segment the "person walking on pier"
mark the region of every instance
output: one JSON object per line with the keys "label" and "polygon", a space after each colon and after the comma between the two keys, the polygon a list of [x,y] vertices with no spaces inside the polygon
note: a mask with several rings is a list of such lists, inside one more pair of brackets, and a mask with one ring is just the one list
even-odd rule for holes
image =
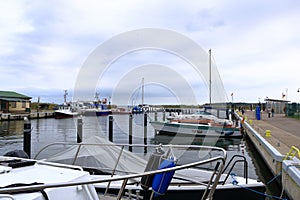
{"label": "person walking on pier", "polygon": [[274,117],[274,108],[272,106],[271,113],[272,113],[272,117]]}

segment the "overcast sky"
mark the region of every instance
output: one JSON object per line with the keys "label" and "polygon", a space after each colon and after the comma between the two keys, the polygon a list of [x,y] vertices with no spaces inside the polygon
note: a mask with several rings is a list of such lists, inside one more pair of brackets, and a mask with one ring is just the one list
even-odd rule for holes
{"label": "overcast sky", "polygon": [[[130,0],[103,1],[99,0],[32,0],[28,1],[16,0],[1,0],[0,11],[0,90],[12,90],[32,97],[35,102],[40,95],[42,102],[63,102],[63,93],[66,88],[69,92],[69,100],[71,99],[78,74],[91,53],[103,43],[120,34],[143,28],[165,29],[179,33],[196,42],[206,52],[212,48],[213,59],[216,64],[229,101],[257,102],[266,98],[282,99],[282,94],[286,95],[285,99],[295,102],[300,102],[300,95],[297,91],[300,86],[299,76],[300,72],[300,0],[250,0],[246,1],[234,0],[206,0],[165,1],[157,0],[146,1]],[[197,97],[197,103],[203,103],[208,102],[208,90],[206,81],[194,81],[198,78],[193,76],[193,72],[188,70],[188,64],[181,60],[179,56],[157,50],[145,50],[123,55],[120,59],[116,60],[106,72],[105,77],[99,77],[98,84],[95,91],[99,92],[101,98],[111,96],[116,87],[126,86],[121,81],[128,83],[133,78],[128,78],[128,73],[136,73],[137,77],[132,83],[138,86],[145,75],[140,75],[139,69],[154,63],[153,70],[146,71],[148,75],[173,80],[166,83],[150,83],[145,76],[145,103],[175,103],[163,97],[170,95],[182,103],[189,103],[187,99],[178,100],[178,94],[168,84],[182,85],[175,80],[185,79]],[[133,97],[139,94],[139,89],[131,87],[131,91],[121,90]],[[170,73],[157,70],[159,66],[163,69],[169,69]],[[157,95],[162,95],[160,100]],[[181,78],[175,78],[179,74]]]}

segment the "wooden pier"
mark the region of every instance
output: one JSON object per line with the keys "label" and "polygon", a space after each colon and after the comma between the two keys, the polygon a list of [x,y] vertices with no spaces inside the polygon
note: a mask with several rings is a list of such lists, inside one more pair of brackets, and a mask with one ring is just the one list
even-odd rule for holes
{"label": "wooden pier", "polygon": [[19,114],[15,113],[16,114],[10,113],[0,113],[0,121],[20,120],[24,120],[25,116],[26,117],[29,119],[35,119],[46,118],[50,118],[54,117],[54,112],[52,111],[46,111],[44,112],[40,112],[22,113]]}
{"label": "wooden pier", "polygon": [[244,115],[239,114],[240,119],[243,121],[242,125],[245,130],[245,132],[265,161],[271,171],[275,175],[281,174],[281,185],[290,198],[296,200],[300,199],[300,150],[299,152],[300,144],[300,121],[297,119],[289,118],[282,114],[275,114],[274,117],[269,117],[268,113],[262,112],[260,121],[256,119],[255,111],[246,111]]}

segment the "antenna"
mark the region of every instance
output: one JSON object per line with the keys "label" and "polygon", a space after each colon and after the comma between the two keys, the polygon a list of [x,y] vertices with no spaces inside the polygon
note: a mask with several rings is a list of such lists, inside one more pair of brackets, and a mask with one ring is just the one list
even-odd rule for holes
{"label": "antenna", "polygon": [[68,93],[67,90],[64,90],[64,102],[66,105],[67,99],[66,101]]}

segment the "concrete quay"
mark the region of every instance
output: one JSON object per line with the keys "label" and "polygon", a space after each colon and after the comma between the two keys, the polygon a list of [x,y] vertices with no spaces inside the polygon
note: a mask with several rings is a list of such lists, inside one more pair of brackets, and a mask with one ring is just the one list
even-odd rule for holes
{"label": "concrete quay", "polygon": [[[274,175],[281,174],[281,184],[285,191],[291,199],[296,200],[300,199],[300,125],[300,121],[296,119],[285,117],[285,114],[275,114],[274,117],[269,117],[267,113],[262,112],[260,121],[255,119],[255,111],[246,111],[244,115],[239,114],[245,132],[256,148]],[[287,153],[291,153],[289,157],[286,157]]]}

